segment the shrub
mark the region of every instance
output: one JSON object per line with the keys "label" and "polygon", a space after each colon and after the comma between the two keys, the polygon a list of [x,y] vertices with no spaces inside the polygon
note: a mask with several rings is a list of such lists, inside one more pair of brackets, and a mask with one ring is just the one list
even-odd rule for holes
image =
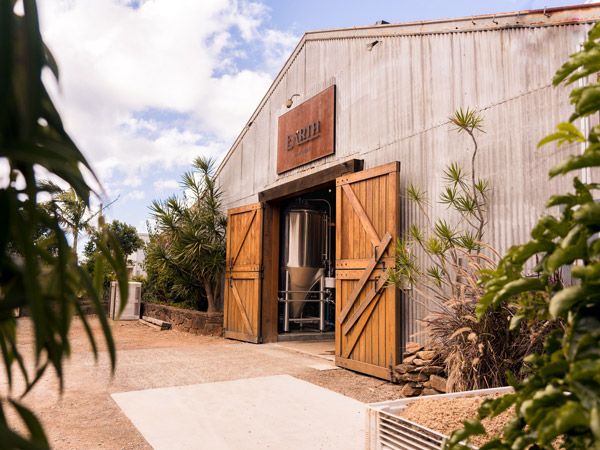
{"label": "shrub", "polygon": [[[498,305],[498,308],[486,310],[485,314],[478,320],[476,313],[477,305],[484,293],[483,289],[479,284],[481,270],[494,270],[496,266],[492,259],[480,254],[470,254],[462,250],[462,254],[467,263],[455,269],[460,274],[455,284],[457,293],[444,303],[443,307],[426,318],[424,322],[426,332],[442,349],[448,377],[448,392],[455,392],[503,386],[507,386],[509,379],[507,373],[513,373],[515,379],[523,379],[527,374],[526,356],[542,351],[544,339],[551,331],[562,326],[560,322],[537,319],[519,325],[518,329],[508,330],[507,325],[517,313],[518,309],[514,303],[507,300]],[[542,293],[535,293],[530,301],[545,302],[547,297]]]}

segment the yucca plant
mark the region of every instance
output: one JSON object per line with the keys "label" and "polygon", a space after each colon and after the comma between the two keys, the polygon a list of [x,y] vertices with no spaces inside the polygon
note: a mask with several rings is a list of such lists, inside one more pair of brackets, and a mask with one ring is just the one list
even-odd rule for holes
{"label": "yucca plant", "polygon": [[227,217],[221,210],[221,191],[214,183],[213,176],[215,160],[208,158],[197,158],[193,165],[195,171],[185,173],[182,178],[182,186],[186,192],[183,198],[171,197],[163,201],[159,200],[153,202],[150,208],[153,217],[156,222],[156,231],[158,235],[152,240],[148,250],[149,262],[164,272],[173,281],[169,288],[174,298],[196,298],[196,304],[201,304],[203,295],[206,299],[208,312],[218,311],[216,302],[221,290],[221,276],[225,268],[226,248],[226,229]]}
{"label": "yucca plant", "polygon": [[499,256],[494,250],[483,242],[487,220],[487,202],[490,186],[488,180],[477,177],[475,172],[478,147],[476,132],[482,132],[482,119],[474,109],[458,110],[449,120],[459,131],[469,134],[473,143],[470,173],[456,163],[448,165],[441,176],[445,185],[438,201],[453,211],[454,222],[447,218],[430,219],[431,207],[426,192],[414,185],[407,187],[405,197],[417,205],[426,223],[424,228],[412,223],[405,236],[396,241],[396,265],[390,272],[390,282],[401,289],[411,302],[421,302],[426,299],[430,313],[421,323],[429,339],[442,350],[448,377],[448,391],[457,391],[507,385],[507,369],[520,378],[526,356],[540,349],[544,338],[557,324],[533,323],[520,334],[515,331],[508,332],[505,325],[514,317],[516,306],[507,301],[478,320],[475,311],[484,290],[479,285],[481,270],[491,270],[495,268],[494,258]]}
{"label": "yucca plant", "polygon": [[[391,282],[411,295],[407,288],[417,283],[433,291],[435,298],[439,297],[441,303],[456,292],[455,282],[457,275],[456,267],[460,267],[462,258],[460,250],[465,250],[470,254],[476,254],[480,252],[487,220],[487,203],[489,192],[489,181],[476,176],[476,157],[479,150],[475,132],[482,132],[482,118],[474,109],[458,110],[449,119],[450,123],[454,124],[459,132],[465,132],[471,137],[473,144],[470,173],[466,171],[457,163],[452,163],[446,167],[442,175],[445,186],[438,201],[453,211],[458,220],[451,222],[444,218],[433,220],[430,215],[431,205],[426,192],[417,186],[411,185],[405,190],[405,198],[416,204],[426,223],[424,228],[412,223],[407,234],[396,242],[396,255],[399,255],[394,270],[390,271]],[[414,255],[419,251],[425,255],[423,261],[418,261]],[[412,255],[412,260],[407,264],[406,255]]]}

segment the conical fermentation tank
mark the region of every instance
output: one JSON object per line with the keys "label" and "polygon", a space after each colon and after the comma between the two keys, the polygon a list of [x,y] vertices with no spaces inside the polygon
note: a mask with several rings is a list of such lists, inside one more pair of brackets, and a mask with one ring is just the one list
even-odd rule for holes
{"label": "conical fermentation tank", "polygon": [[328,259],[329,219],[326,212],[308,207],[299,207],[286,210],[284,214],[283,241],[283,254],[281,272],[281,278],[284,290],[288,292],[287,298],[293,300],[290,304],[290,318],[300,317],[305,304],[302,300],[307,299],[309,292],[317,286],[325,275]]}

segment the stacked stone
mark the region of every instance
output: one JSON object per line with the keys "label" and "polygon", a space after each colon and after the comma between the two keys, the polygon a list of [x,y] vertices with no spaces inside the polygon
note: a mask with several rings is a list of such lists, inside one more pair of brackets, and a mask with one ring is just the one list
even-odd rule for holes
{"label": "stacked stone", "polygon": [[404,397],[411,397],[423,395],[434,395],[446,392],[446,385],[447,381],[444,377],[444,368],[439,349],[431,347],[426,347],[414,342],[408,342],[406,345],[406,350],[403,355],[403,360],[401,364],[397,365],[394,369],[396,381],[403,385],[401,392]]}
{"label": "stacked stone", "polygon": [[164,321],[171,324],[173,329],[193,334],[219,336],[222,334],[223,326],[223,313],[210,313],[177,308],[173,307],[146,302],[142,302],[141,315],[150,317]]}

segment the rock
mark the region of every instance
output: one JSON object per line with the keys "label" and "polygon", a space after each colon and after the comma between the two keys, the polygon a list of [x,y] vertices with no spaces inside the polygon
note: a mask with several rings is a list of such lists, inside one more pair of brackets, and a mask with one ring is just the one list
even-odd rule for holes
{"label": "rock", "polygon": [[416,365],[417,366],[424,366],[431,365],[433,361],[429,360],[423,360],[416,357],[412,360],[412,364]]}
{"label": "rock", "polygon": [[413,354],[423,349],[423,347],[422,345],[415,342],[407,342],[406,345],[406,352]]}
{"label": "rock", "polygon": [[410,370],[414,368],[414,366],[406,364],[398,364],[400,365],[396,365],[394,369],[397,373],[402,374],[409,372]]}
{"label": "rock", "polygon": [[425,351],[420,351],[416,353],[417,357],[418,358],[424,360],[432,360],[437,359],[438,355],[439,356],[437,352],[429,350],[429,351],[423,350]]}
{"label": "rock", "polygon": [[407,374],[402,374],[398,376],[398,379],[405,382],[421,382],[428,381],[429,377],[427,375],[418,373],[405,373]]}
{"label": "rock", "polygon": [[197,315],[192,317],[192,327],[196,330],[201,330],[205,328],[206,326],[206,320],[204,316]]}
{"label": "rock", "polygon": [[415,372],[422,373],[428,375],[436,374],[436,375],[444,371],[444,367],[440,366],[432,365],[429,365],[425,366],[408,366],[410,367],[414,367],[408,371],[411,372]]}
{"label": "rock", "polygon": [[416,358],[416,355],[415,355],[408,357],[404,359],[403,358],[402,364],[409,365],[413,364],[413,362]]}
{"label": "rock", "polygon": [[431,388],[424,388],[421,393],[422,396],[435,395],[437,395],[441,393],[436,390]]}
{"label": "rock", "polygon": [[435,389],[444,393],[447,392],[447,380],[443,378],[436,375],[431,375],[429,382],[431,388]]}
{"label": "rock", "polygon": [[420,394],[422,390],[418,388],[411,386],[411,383],[408,383],[402,387],[401,394],[405,397],[411,397],[416,396]]}

